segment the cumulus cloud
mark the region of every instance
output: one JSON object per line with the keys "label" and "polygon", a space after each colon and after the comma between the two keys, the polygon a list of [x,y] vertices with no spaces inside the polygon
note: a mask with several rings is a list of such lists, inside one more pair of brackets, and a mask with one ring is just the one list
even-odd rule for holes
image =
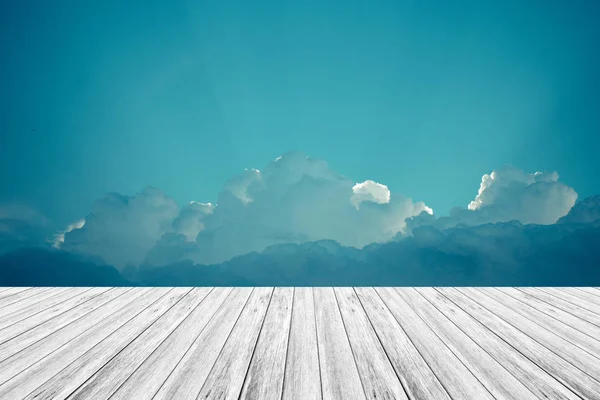
{"label": "cumulus cloud", "polygon": [[288,153],[269,163],[263,170],[249,169],[226,182],[216,205],[193,202],[179,210],[174,202],[157,189],[147,189],[138,195],[130,197],[113,194],[95,204],[92,213],[86,218],[83,226],[65,233],[61,249],[97,256],[114,265],[121,267],[142,262],[156,266],[189,258],[197,262],[219,262],[253,251],[261,251],[268,246],[279,243],[298,243],[329,238],[347,246],[361,247],[371,243],[387,241],[406,228],[405,219],[424,211],[433,212],[424,203],[390,192],[386,186],[370,180],[358,184],[332,170],[325,161],[311,158],[299,153]]}
{"label": "cumulus cloud", "polygon": [[524,224],[553,224],[571,209],[577,197],[573,189],[559,181],[558,173],[527,173],[508,165],[483,176],[479,192],[467,208],[456,208],[447,216],[436,218],[428,205],[390,191],[385,184],[369,180],[357,183],[331,169],[325,161],[311,158],[299,153],[288,153],[272,161],[263,170],[249,169],[225,182],[216,204],[191,202],[180,209],[175,202],[158,189],[149,188],[134,196],[110,195],[94,204],[91,214],[56,235],[55,242],[61,249],[102,258],[106,262],[122,268],[128,265],[144,265],[161,266],[188,259],[201,264],[219,263],[250,252],[259,252],[270,246],[285,243],[301,243],[322,240],[333,240],[344,246],[361,248],[372,243],[381,243],[405,237],[420,227],[429,226],[441,230],[463,225],[472,226],[517,220]]}
{"label": "cumulus cloud", "polygon": [[576,202],[577,194],[572,188],[559,181],[559,176],[557,172],[543,172],[527,173],[512,166],[505,166],[488,174],[483,175],[481,184],[477,195],[466,208],[455,208],[450,211],[450,215],[435,219],[428,215],[417,216],[407,222],[409,233],[414,227],[430,225],[440,229],[446,229],[461,225],[475,226],[489,223],[506,222],[516,220],[523,224],[538,224],[545,225],[557,223],[558,219],[566,215]]}
{"label": "cumulus cloud", "polygon": [[65,233],[61,249],[77,253],[101,258],[107,263],[121,267],[128,265],[139,265],[144,259],[148,252],[165,233],[170,231],[173,222],[178,215],[178,207],[174,200],[168,197],[161,191],[155,188],[148,188],[133,196],[125,196],[117,194],[110,194],[105,198],[97,201],[93,204],[91,213],[85,217],[85,221],[80,228],[71,230]]}
{"label": "cumulus cloud", "polygon": [[489,222],[505,221],[513,219],[523,223],[548,224],[553,224],[561,217],[567,214],[574,205],[578,195],[573,189],[559,181],[559,176],[557,172],[537,172],[530,174],[511,166],[506,166],[483,176],[479,191],[475,199],[469,204],[468,210],[485,212]]}

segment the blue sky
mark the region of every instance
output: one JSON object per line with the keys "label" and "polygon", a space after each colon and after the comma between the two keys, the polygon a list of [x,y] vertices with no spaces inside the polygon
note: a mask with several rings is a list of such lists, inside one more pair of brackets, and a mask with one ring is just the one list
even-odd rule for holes
{"label": "blue sky", "polygon": [[582,198],[599,192],[600,104],[599,3],[592,1],[373,1],[221,2],[24,1],[5,3],[0,14],[0,152],[0,200],[34,205],[59,226],[88,214],[92,202],[110,191],[131,195],[148,185],[159,187],[181,204],[191,200],[215,202],[224,182],[249,167],[263,168],[270,160],[291,149],[327,160],[332,168],[358,183],[370,178],[443,214],[456,205],[466,206],[475,197],[482,175],[509,163],[529,172],[554,169]]}

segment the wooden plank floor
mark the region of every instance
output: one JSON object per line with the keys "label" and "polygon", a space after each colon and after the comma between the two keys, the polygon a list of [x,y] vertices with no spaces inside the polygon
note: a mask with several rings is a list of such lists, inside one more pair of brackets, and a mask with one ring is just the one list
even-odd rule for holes
{"label": "wooden plank floor", "polygon": [[600,288],[303,288],[0,288],[0,400],[25,399],[429,399],[574,399],[600,399]]}

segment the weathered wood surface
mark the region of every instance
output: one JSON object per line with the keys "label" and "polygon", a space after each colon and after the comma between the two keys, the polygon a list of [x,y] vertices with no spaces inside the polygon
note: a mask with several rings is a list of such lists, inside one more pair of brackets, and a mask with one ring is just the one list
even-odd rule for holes
{"label": "weathered wood surface", "polygon": [[600,290],[596,288],[186,288],[22,288],[0,287],[0,399],[306,399],[311,400],[344,399],[600,399]]}

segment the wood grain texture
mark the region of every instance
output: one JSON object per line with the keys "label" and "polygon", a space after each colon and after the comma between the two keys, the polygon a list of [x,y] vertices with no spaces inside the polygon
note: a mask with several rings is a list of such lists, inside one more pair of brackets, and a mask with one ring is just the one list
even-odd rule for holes
{"label": "wood grain texture", "polygon": [[293,296],[294,288],[275,288],[267,312],[252,358],[251,363],[245,378],[244,384],[240,398],[245,399],[254,399],[277,400],[281,399],[287,352],[290,324],[292,313]]}
{"label": "wood grain texture", "polygon": [[261,293],[251,288],[235,288],[224,305],[220,307],[214,316],[193,343],[154,397],[154,399],[196,399],[205,381],[220,353],[234,326],[238,321],[242,311],[252,296],[251,302],[255,306],[260,300]]}
{"label": "wood grain texture", "polygon": [[593,302],[573,294],[572,294],[563,288],[542,287],[537,289],[539,290],[561,299],[588,311],[600,317],[600,307]]}
{"label": "wood grain texture", "polygon": [[91,310],[86,307],[76,310],[75,315],[77,319],[73,320],[73,315],[62,316],[37,327],[5,342],[0,345],[0,383],[5,381],[63,346],[70,345],[70,341],[97,324],[101,320],[108,317],[126,305],[128,299],[132,300],[145,293],[129,290],[122,294],[124,302],[110,302],[120,297],[117,292],[112,293],[114,298],[100,299],[100,304],[95,304],[95,308]]}
{"label": "wood grain texture", "polygon": [[389,360],[353,288],[335,288],[334,290],[351,347],[362,382],[366,397],[370,399],[409,399]]}
{"label": "wood grain texture", "polygon": [[[76,307],[101,294],[112,289],[109,288],[91,288],[59,302],[58,303],[50,302],[50,306],[37,312],[32,312],[31,316],[21,312],[21,311],[2,317],[3,327],[0,331],[0,344],[16,336],[29,331],[38,326],[63,313]],[[67,296],[70,295],[66,293],[63,295]]]}
{"label": "wood grain texture", "polygon": [[453,398],[478,399],[494,399],[491,394],[445,345],[427,325],[402,298],[399,293],[392,288],[377,288],[376,290],[384,302],[425,360],[434,371],[446,390]]}
{"label": "wood grain texture", "polygon": [[449,400],[450,397],[438,379],[405,332],[398,323],[385,304],[373,288],[354,288],[365,311],[386,353],[392,364],[401,383],[411,399],[432,399]]}
{"label": "wood grain texture", "polygon": [[[70,292],[73,296],[82,290],[87,290],[90,288],[70,288],[57,288],[53,290],[50,288],[41,291],[32,296],[26,298],[22,300],[14,302],[11,304],[4,307],[0,308],[0,316],[5,317],[15,314],[20,314],[24,312],[29,315],[31,315],[38,311],[42,310],[45,304],[52,302],[52,297],[57,297],[66,292]],[[0,321],[0,329],[3,325]]]}
{"label": "wood grain texture", "polygon": [[219,318],[219,314],[215,315],[226,299],[233,300],[228,297],[233,291],[229,288],[213,290],[201,303],[155,350],[118,389],[111,397],[111,400],[123,399],[128,400],[150,398],[157,392],[188,350],[194,341],[207,325],[215,316]]}
{"label": "wood grain texture", "polygon": [[[126,304],[115,302],[116,307],[98,321],[83,332],[70,340],[64,340],[64,335],[72,335],[71,329],[61,329],[60,334],[48,336],[41,351],[36,346],[39,342],[6,360],[8,364],[6,370],[14,373],[14,365],[21,367],[21,361],[25,355],[30,356],[30,360],[36,360],[33,365],[28,362],[30,366],[14,376],[0,387],[0,398],[23,398],[94,346],[135,316],[159,299],[172,289],[154,290],[146,291],[130,303]],[[109,303],[100,309],[110,308],[111,303]]]}
{"label": "wood grain texture", "polygon": [[[498,290],[486,288],[479,290],[485,294],[498,302],[510,308],[512,312],[517,313],[539,326],[551,331],[555,334],[587,352],[593,356],[600,357],[600,341],[597,340],[587,335],[559,320],[539,311],[528,304],[525,304]],[[597,360],[600,364],[600,359]]]}
{"label": "wood grain texture", "polygon": [[416,288],[418,292],[457,326],[461,331],[475,342],[524,385],[539,398],[556,400],[563,399],[575,400],[580,398],[545,371],[512,347],[507,343],[439,292],[434,288]]}
{"label": "wood grain texture", "polygon": [[7,289],[0,293],[0,305],[1,305],[8,299],[13,295],[22,292],[27,291],[32,289],[32,287],[11,287]]}
{"label": "wood grain texture", "polygon": [[597,314],[580,307],[579,305],[569,302],[537,288],[516,288],[541,300],[555,307],[563,310],[583,320],[600,327],[600,316]]}
{"label": "wood grain texture", "polygon": [[538,398],[533,393],[484,350],[430,303],[416,292],[414,288],[400,288],[396,290],[403,299],[440,339],[450,350],[486,388],[494,397],[498,398],[518,400],[533,399]]}
{"label": "wood grain texture", "polygon": [[51,287],[36,287],[25,290],[19,291],[16,293],[4,296],[0,300],[0,314],[4,314],[5,310],[10,309],[9,306],[32,297],[51,290]]}
{"label": "wood grain texture", "polygon": [[396,399],[409,400],[492,399],[600,399],[600,334],[599,289],[593,288],[255,288],[17,288],[0,288],[5,307],[0,307],[0,399],[249,399]]}
{"label": "wood grain texture", "polygon": [[273,292],[273,288],[256,288],[253,295],[245,306],[237,322],[229,336],[198,395],[198,399],[238,399],[240,395],[244,381],[252,356]]}
{"label": "wood grain texture", "polygon": [[[588,336],[597,340],[600,340],[600,327],[590,323],[572,314],[546,302],[522,290],[519,290],[515,288],[495,288],[498,290],[507,295],[519,300],[524,304],[534,308],[539,311],[556,319]],[[519,308],[524,307],[521,305],[516,307]]]}
{"label": "wood grain texture", "polygon": [[583,291],[587,293],[591,294],[599,298],[600,298],[600,291],[593,287],[576,287],[573,289]]}
{"label": "wood grain texture", "polygon": [[514,311],[509,307],[501,303],[475,288],[460,288],[461,292],[468,296],[493,313],[518,329],[562,358],[586,373],[593,377],[600,377],[600,360],[561,337],[547,327],[536,323]]}
{"label": "wood grain texture", "polygon": [[299,399],[314,400],[321,400],[321,382],[314,305],[313,293],[312,288],[299,287],[294,289],[294,295],[289,339],[286,363],[282,399],[287,400]]}
{"label": "wood grain texture", "polygon": [[495,334],[500,337],[514,348],[577,394],[587,399],[600,398],[600,383],[592,377],[563,359],[518,329],[478,303],[460,292],[455,288],[437,288],[437,290]]}
{"label": "wood grain texture", "polygon": [[110,396],[187,315],[199,304],[211,289],[205,288],[176,288],[134,317],[93,347],[47,382],[28,395],[28,398],[43,399],[83,399]]}
{"label": "wood grain texture", "polygon": [[576,297],[572,297],[576,302],[576,304],[580,304],[581,300],[575,299],[577,298],[585,300],[585,303],[590,305],[592,308],[589,310],[596,313],[600,313],[600,297],[582,290],[578,288],[565,287],[557,288],[557,289],[563,292],[569,293],[571,295]]}
{"label": "wood grain texture", "polygon": [[359,374],[336,300],[333,288],[313,288],[319,356],[323,399],[366,399]]}

